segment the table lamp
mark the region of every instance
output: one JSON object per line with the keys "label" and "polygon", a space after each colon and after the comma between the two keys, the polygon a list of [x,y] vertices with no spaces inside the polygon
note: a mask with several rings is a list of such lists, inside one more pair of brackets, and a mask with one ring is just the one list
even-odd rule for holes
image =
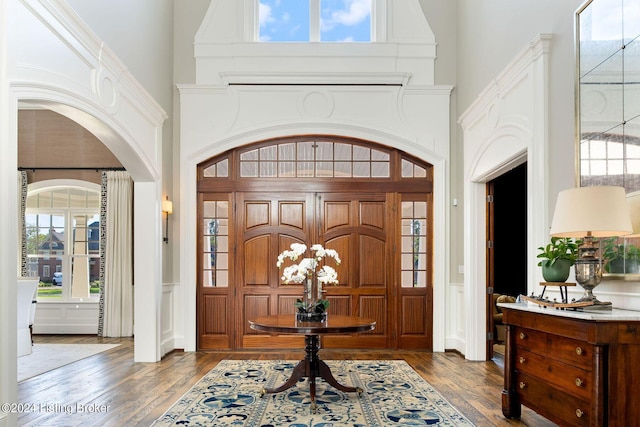
{"label": "table lamp", "polygon": [[629,207],[632,224],[633,231],[631,235],[627,235],[626,238],[633,237],[640,237],[640,191],[630,192],[626,195]]}
{"label": "table lamp", "polygon": [[560,191],[557,198],[550,234],[555,237],[567,237],[584,239],[578,249],[578,257],[575,263],[575,272],[576,282],[584,289],[585,293],[577,302],[589,302],[594,306],[599,306],[603,308],[610,308],[612,303],[599,301],[593,294],[593,289],[600,283],[602,276],[602,265],[597,255],[598,245],[594,243],[594,238],[629,235],[633,231],[629,209],[624,188],[615,186],[586,186]]}

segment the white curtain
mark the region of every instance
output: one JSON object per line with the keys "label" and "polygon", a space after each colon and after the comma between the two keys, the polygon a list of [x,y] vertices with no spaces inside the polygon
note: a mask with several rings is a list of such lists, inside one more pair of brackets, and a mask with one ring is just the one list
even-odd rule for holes
{"label": "white curtain", "polygon": [[122,171],[107,171],[106,176],[106,203],[104,251],[104,278],[101,297],[102,310],[101,324],[99,328],[99,335],[107,337],[127,337],[133,335],[133,256],[132,233],[133,215],[132,202],[133,185],[129,173]]}

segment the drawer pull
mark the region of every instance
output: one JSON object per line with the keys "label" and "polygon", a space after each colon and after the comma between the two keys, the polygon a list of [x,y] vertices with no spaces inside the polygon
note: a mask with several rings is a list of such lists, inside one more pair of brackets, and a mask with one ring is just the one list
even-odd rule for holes
{"label": "drawer pull", "polygon": [[575,383],[577,387],[582,387],[584,383],[580,378],[576,378]]}
{"label": "drawer pull", "polygon": [[576,415],[576,417],[581,418],[584,414],[584,412],[580,409],[576,409],[575,413]]}
{"label": "drawer pull", "polygon": [[577,355],[582,355],[583,353],[583,349],[580,347],[576,347],[576,351],[575,349]]}
{"label": "drawer pull", "polygon": [[520,389],[522,389],[526,388],[526,384],[524,382],[520,382],[519,385]]}
{"label": "drawer pull", "polygon": [[519,363],[523,364],[527,361],[526,360],[525,358],[521,356],[519,359]]}
{"label": "drawer pull", "polygon": [[522,339],[525,339],[527,336],[524,332],[520,332],[519,336],[521,340]]}

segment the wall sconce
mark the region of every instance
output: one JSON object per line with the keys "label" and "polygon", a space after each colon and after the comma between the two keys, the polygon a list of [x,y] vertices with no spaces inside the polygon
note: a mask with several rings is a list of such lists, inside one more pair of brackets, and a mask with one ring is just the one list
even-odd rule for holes
{"label": "wall sconce", "polygon": [[163,238],[163,242],[167,244],[169,240],[168,235],[168,216],[173,213],[172,212],[172,203],[168,198],[166,195],[166,199],[162,201],[162,211],[165,215],[165,235]]}

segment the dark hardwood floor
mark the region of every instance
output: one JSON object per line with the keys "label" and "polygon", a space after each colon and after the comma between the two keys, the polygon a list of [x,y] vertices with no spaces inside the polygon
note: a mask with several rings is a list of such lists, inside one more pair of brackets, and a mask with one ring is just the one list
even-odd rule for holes
{"label": "dark hardwood floor", "polygon": [[[133,339],[100,338],[93,336],[53,336],[35,335],[35,343],[120,343],[118,347],[18,383],[18,402],[36,405],[40,410],[19,414],[18,426],[149,426],[207,372],[223,359],[302,359],[304,351],[183,352],[174,350],[157,363],[133,363]],[[456,352],[437,353],[410,351],[353,351],[322,349],[322,359],[403,359],[410,365],[460,411],[478,426],[555,426],[524,406],[521,420],[509,420],[504,418],[501,411],[501,399],[503,364],[500,357],[488,362],[467,361]],[[78,405],[97,411],[67,414],[63,409]]]}

